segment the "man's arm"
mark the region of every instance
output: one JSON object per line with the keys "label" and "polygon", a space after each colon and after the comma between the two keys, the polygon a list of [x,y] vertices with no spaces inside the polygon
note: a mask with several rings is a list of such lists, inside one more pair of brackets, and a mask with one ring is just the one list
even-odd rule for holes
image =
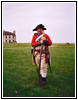
{"label": "man's arm", "polygon": [[34,47],[42,45],[41,44],[41,43],[36,41],[37,37],[38,36],[34,35],[31,42],[31,46]]}
{"label": "man's arm", "polygon": [[35,34],[32,38],[31,45],[33,47],[37,46],[39,44],[35,41],[37,37]]}
{"label": "man's arm", "polygon": [[46,33],[44,36],[47,40],[48,43],[47,44],[48,46],[52,45],[52,42],[50,38]]}

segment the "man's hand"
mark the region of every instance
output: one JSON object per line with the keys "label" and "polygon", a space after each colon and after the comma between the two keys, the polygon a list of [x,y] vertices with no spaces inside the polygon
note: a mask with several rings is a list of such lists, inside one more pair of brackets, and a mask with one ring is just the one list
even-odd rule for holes
{"label": "man's hand", "polygon": [[46,46],[48,45],[48,40],[44,37],[43,36],[39,42],[38,41],[38,46],[42,46],[40,45],[43,44]]}
{"label": "man's hand", "polygon": [[44,41],[45,40],[46,40],[45,36],[44,38],[43,36],[40,41],[41,45]]}

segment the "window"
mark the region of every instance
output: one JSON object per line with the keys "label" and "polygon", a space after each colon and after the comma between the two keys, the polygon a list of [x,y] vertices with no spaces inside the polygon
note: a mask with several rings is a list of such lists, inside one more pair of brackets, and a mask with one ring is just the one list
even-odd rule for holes
{"label": "window", "polygon": [[13,41],[14,43],[14,40]]}
{"label": "window", "polygon": [[7,39],[6,42],[7,44]]}
{"label": "window", "polygon": [[6,37],[7,39],[7,36]]}
{"label": "window", "polygon": [[11,40],[9,40],[9,43],[11,43]]}

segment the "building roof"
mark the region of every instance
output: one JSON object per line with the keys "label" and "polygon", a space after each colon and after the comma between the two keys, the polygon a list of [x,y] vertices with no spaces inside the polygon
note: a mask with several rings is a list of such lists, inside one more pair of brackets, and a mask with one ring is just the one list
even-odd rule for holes
{"label": "building roof", "polygon": [[3,31],[3,35],[11,35],[16,36],[16,34],[8,31]]}

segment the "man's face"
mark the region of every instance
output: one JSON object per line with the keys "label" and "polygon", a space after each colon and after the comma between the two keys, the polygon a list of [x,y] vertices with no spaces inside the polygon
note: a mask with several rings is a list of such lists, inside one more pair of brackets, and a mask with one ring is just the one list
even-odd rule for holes
{"label": "man's face", "polygon": [[42,34],[43,32],[44,31],[40,28],[38,29],[37,30],[38,34]]}

